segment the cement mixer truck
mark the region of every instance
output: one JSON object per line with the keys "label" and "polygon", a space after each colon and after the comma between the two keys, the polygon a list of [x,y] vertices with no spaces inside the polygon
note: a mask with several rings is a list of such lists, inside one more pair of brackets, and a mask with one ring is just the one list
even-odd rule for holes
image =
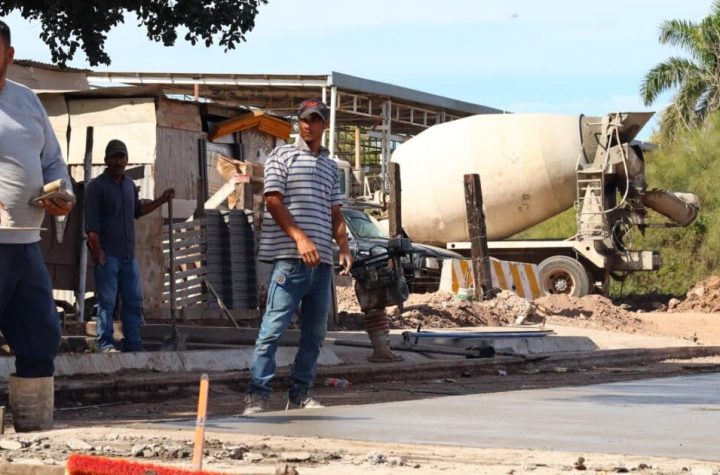
{"label": "cement mixer truck", "polygon": [[[658,251],[631,249],[626,236],[634,225],[643,231],[650,226],[687,226],[695,219],[699,206],[696,195],[649,189],[645,180],[643,150],[632,141],[653,113],[616,113],[601,117],[534,114],[480,115],[433,126],[398,146],[391,159],[400,165],[403,228],[413,241],[442,246],[469,255],[469,249],[463,174],[478,173],[481,179],[490,255],[497,258],[539,264],[540,286],[546,294],[564,293],[576,296],[607,291],[610,278],[622,279],[631,272],[657,270],[662,263]],[[513,240],[508,238],[572,207],[576,210],[577,232],[572,238],[561,240]],[[662,223],[648,221],[648,208],[666,217]]]}

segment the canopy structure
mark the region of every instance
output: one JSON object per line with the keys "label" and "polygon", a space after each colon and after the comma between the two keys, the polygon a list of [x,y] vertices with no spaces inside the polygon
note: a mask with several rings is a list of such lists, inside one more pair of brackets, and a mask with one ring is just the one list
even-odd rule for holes
{"label": "canopy structure", "polygon": [[[89,72],[86,77],[92,85],[123,84],[141,86],[156,86],[162,88],[166,94],[187,96],[196,100],[207,100],[227,105],[242,106],[289,118],[295,115],[298,105],[308,97],[318,97],[329,105],[331,113],[326,145],[334,155],[352,162],[352,151],[354,151],[356,167],[359,169],[360,129],[368,140],[374,140],[379,146],[379,163],[383,180],[393,146],[433,125],[472,115],[501,113],[505,111],[394,85],[335,72],[325,75],[235,74],[114,72],[113,72]],[[344,147],[339,146],[343,140],[348,141],[355,129],[354,146]]]}

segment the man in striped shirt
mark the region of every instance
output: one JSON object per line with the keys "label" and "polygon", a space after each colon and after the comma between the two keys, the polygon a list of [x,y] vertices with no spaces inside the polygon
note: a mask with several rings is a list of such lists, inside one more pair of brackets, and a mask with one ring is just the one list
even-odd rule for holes
{"label": "man in striped shirt", "polygon": [[329,108],[318,99],[307,99],[301,104],[298,111],[299,135],[295,143],[276,148],[265,163],[265,208],[258,260],[273,262],[266,307],[251,363],[251,381],[245,400],[244,416],[265,411],[271,389],[269,383],[275,375],[275,355],[278,342],[299,307],[301,338],[291,374],[292,384],[289,390],[286,409],[323,407],[308,393],[315,379],[317,358],[326,332],[326,321],[331,299],[331,280],[333,276],[332,238],[339,246],[339,262],[342,274],[348,274],[352,263],[343,216],[338,167],[321,144],[322,135],[329,123]]}

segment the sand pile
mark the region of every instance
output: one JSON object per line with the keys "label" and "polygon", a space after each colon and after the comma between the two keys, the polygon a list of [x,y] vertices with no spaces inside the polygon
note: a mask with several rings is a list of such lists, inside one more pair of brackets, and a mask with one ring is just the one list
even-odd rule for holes
{"label": "sand pile", "polygon": [[611,300],[601,295],[590,295],[580,298],[561,294],[538,298],[536,302],[538,312],[546,316],[548,322],[563,325],[568,325],[607,330],[634,333],[645,329],[649,324],[640,319],[633,313],[613,304]]}

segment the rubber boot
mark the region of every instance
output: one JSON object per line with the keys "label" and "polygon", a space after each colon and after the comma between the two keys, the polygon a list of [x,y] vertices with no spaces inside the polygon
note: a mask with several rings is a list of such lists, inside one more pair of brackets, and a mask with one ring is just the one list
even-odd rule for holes
{"label": "rubber boot", "polygon": [[9,403],[13,416],[14,428],[16,432],[26,432],[52,429],[54,420],[54,377],[24,378],[11,375],[9,381]]}
{"label": "rubber boot", "polygon": [[389,343],[389,331],[382,331],[384,332],[368,333],[373,349],[373,353],[367,358],[371,362],[375,362],[379,363],[403,361],[403,357],[392,352]]}

